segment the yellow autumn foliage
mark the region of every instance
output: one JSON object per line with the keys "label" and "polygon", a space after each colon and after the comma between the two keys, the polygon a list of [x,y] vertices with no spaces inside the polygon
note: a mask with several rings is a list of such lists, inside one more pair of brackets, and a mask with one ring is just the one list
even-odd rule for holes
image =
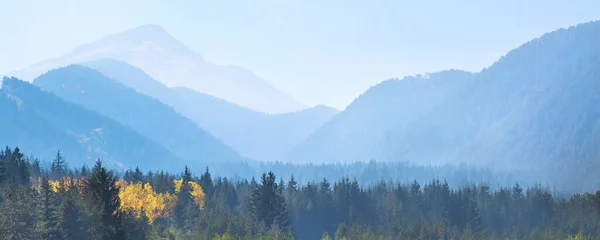
{"label": "yellow autumn foliage", "polygon": [[[142,208],[150,224],[156,219],[169,217],[176,201],[176,195],[181,189],[184,180],[174,180],[175,194],[163,193],[158,193],[154,191],[152,186],[148,183],[142,184],[141,182],[129,183],[121,179],[116,183],[120,188],[119,196],[121,203],[121,208],[133,210],[137,217],[141,217],[142,212]],[[205,195],[200,185],[194,182],[187,182],[195,202],[201,210],[204,208],[204,201]]]}
{"label": "yellow autumn foliage", "polygon": [[187,184],[189,184],[191,191],[191,195],[193,196],[194,200],[198,206],[200,210],[203,210],[204,208],[205,192],[204,194],[203,190],[199,184],[195,182],[190,182]]}
{"label": "yellow autumn foliage", "polygon": [[175,193],[178,193],[180,191],[183,181],[183,179],[177,179],[173,180],[175,191]]}
{"label": "yellow autumn foliage", "polygon": [[[188,185],[190,188],[191,194],[194,199],[195,202],[198,206],[200,210],[204,210],[205,192],[204,194],[203,190],[199,184],[195,182],[189,180]],[[175,194],[179,193],[180,190],[183,183],[183,179],[177,179],[173,181],[175,189]]]}
{"label": "yellow autumn foliage", "polygon": [[[183,183],[183,179],[174,180],[175,194],[165,193],[159,193],[155,192],[151,184],[147,183],[143,184],[141,182],[129,183],[120,178],[115,184],[120,188],[119,195],[122,209],[128,209],[133,211],[138,218],[141,217],[142,209],[151,225],[156,218],[165,218],[169,217],[176,202],[176,195],[181,189]],[[72,179],[69,177],[65,177],[57,181],[48,181],[53,192],[66,191],[74,187],[81,191],[83,190],[85,184],[84,179]],[[190,181],[188,184],[191,194],[195,202],[202,211],[204,209],[205,193],[198,183]],[[41,179],[38,179],[36,186],[39,188],[39,183],[41,183]]]}
{"label": "yellow autumn foliage", "polygon": [[150,224],[156,219],[168,217],[170,211],[173,207],[175,203],[175,196],[168,193],[156,193],[149,183],[143,184],[140,182],[130,184],[121,179],[116,182],[120,188],[119,197],[121,201],[121,207],[127,209],[132,209],[138,218],[141,217],[142,208]]}
{"label": "yellow autumn foliage", "polygon": [[75,188],[79,190],[80,191],[82,191],[85,183],[83,178],[81,179],[76,179],[78,178],[73,179],[70,177],[64,177],[59,180],[54,181],[50,179],[49,183],[50,187],[53,192],[63,191],[67,191],[71,189],[71,188]]}

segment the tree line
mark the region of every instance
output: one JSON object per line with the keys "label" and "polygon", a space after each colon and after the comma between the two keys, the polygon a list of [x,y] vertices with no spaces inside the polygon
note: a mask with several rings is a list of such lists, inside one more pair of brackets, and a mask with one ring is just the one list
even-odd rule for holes
{"label": "tree line", "polygon": [[208,168],[198,176],[186,167],[176,174],[163,171],[143,172],[138,168],[118,174],[104,167],[98,160],[93,167],[69,168],[59,151],[48,169],[41,166],[38,160],[23,156],[19,148],[6,148],[0,152],[0,239],[600,239],[600,192],[564,196],[555,194],[550,189],[537,185],[527,186],[515,185],[493,189],[484,184],[455,187],[442,180],[435,179],[425,182],[405,182],[383,181],[367,186],[361,185],[357,180],[346,177],[331,182],[325,178],[317,182],[298,183],[293,175],[288,179],[277,178],[273,172],[264,173],[258,178],[232,180],[225,177],[212,177]]}

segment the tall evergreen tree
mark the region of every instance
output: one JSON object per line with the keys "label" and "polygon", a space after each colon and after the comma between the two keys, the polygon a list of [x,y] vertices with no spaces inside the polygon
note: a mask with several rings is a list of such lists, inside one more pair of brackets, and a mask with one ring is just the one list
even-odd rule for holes
{"label": "tall evergreen tree", "polygon": [[58,239],[62,239],[61,234],[59,223],[59,215],[58,208],[59,204],[55,195],[55,194],[50,187],[48,176],[46,173],[41,179],[40,194],[40,210],[41,218],[43,223],[42,232],[42,238],[50,240]]}
{"label": "tall evergreen tree", "polygon": [[7,169],[7,161],[3,150],[0,150],[0,188],[6,177]]}
{"label": "tall evergreen tree", "polygon": [[270,226],[274,224],[278,225],[281,229],[289,229],[290,225],[285,199],[283,195],[282,187],[275,183],[276,179],[274,173],[268,171],[268,174],[264,173],[261,178],[261,183],[254,190],[251,200],[251,208],[254,216],[259,222],[264,222],[266,226]]}
{"label": "tall evergreen tree", "polygon": [[30,170],[29,168],[30,176],[35,179],[36,179],[41,176],[42,172],[39,159],[36,158],[31,165]]}
{"label": "tall evergreen tree", "polygon": [[104,168],[100,160],[98,160],[92,170],[91,177],[86,182],[88,194],[90,195],[93,204],[97,206],[99,210],[101,220],[98,233],[104,239],[110,240],[113,239],[122,239],[123,235],[121,213],[119,209],[120,205],[119,192],[119,188],[116,184],[116,178],[113,173]]}
{"label": "tall evergreen tree", "polygon": [[188,183],[192,180],[192,176],[190,170],[186,165],[182,178],[182,184],[178,193],[176,203],[173,210],[174,214],[175,221],[178,226],[187,229],[191,229],[194,225],[196,218],[199,214],[199,209],[195,202],[191,193],[190,187]]}
{"label": "tall evergreen tree", "polygon": [[87,178],[89,175],[89,171],[88,166],[87,168],[84,164],[84,167],[83,165],[80,171],[80,177],[82,177]]}
{"label": "tall evergreen tree", "polygon": [[50,170],[52,179],[54,180],[58,180],[59,179],[66,174],[66,167],[65,162],[63,157],[60,153],[60,151],[57,151],[57,153],[51,164],[51,168]]}
{"label": "tall evergreen tree", "polygon": [[142,182],[144,180],[144,176],[143,172],[138,168],[140,167],[136,167],[135,171],[131,174],[131,181],[136,182]]}
{"label": "tall evergreen tree", "polygon": [[16,184],[11,184],[6,192],[4,201],[0,206],[0,237],[7,239],[37,239],[42,237],[37,235],[35,229],[36,224],[35,207],[33,196],[34,196],[32,188]]}
{"label": "tall evergreen tree", "polygon": [[81,219],[81,211],[79,207],[71,198],[67,198],[62,206],[61,213],[61,217],[60,226],[64,239],[86,239],[86,235],[84,229]]}
{"label": "tall evergreen tree", "polygon": [[200,180],[200,184],[204,191],[207,196],[208,197],[212,196],[214,185],[208,167],[207,167],[204,173],[201,175]]}
{"label": "tall evergreen tree", "polygon": [[[23,155],[17,146],[7,157],[8,157],[7,165],[8,171],[9,182],[18,184],[23,185],[29,185],[30,176],[29,173],[29,165],[26,159],[23,158]],[[11,151],[8,147],[6,150]]]}

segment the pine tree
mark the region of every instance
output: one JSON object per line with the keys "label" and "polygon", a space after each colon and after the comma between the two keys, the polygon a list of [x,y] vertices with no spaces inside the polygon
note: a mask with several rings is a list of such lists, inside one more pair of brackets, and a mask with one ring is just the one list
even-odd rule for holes
{"label": "pine tree", "polygon": [[177,194],[177,198],[176,203],[173,210],[175,216],[174,217],[176,224],[180,227],[184,229],[191,229],[194,225],[195,219],[199,214],[199,209],[194,200],[190,188],[189,183],[192,179],[191,173],[188,167],[186,165],[182,178],[182,182],[180,190]]}
{"label": "pine tree", "polygon": [[92,200],[92,204],[98,206],[100,210],[100,217],[101,221],[98,233],[102,235],[102,239],[122,239],[123,235],[121,213],[119,209],[120,205],[120,200],[118,195],[119,189],[116,185],[116,178],[112,172],[107,171],[107,169],[103,167],[100,160],[98,160],[92,170],[91,177],[86,182],[88,193]]}
{"label": "pine tree", "polygon": [[61,234],[59,227],[59,214],[57,209],[59,205],[55,194],[50,187],[48,176],[44,175],[41,180],[40,197],[41,203],[40,207],[41,213],[41,217],[43,224],[42,238],[51,240],[56,239],[61,239]]}
{"label": "pine tree", "polygon": [[2,184],[6,178],[7,170],[7,162],[4,151],[0,150],[0,186],[1,188]]}
{"label": "pine tree", "polygon": [[131,181],[134,182],[143,182],[144,178],[144,174],[143,173],[139,168],[140,167],[136,167],[135,171],[131,174]]}
{"label": "pine tree", "polygon": [[270,226],[276,224],[283,229],[287,229],[290,227],[289,218],[281,186],[275,183],[276,179],[274,173],[270,172],[267,174],[263,173],[261,180],[261,184],[256,187],[252,195],[251,202],[251,209],[254,216],[258,221],[263,222],[266,226]]}
{"label": "pine tree", "polygon": [[84,164],[84,167],[83,165],[80,171],[80,177],[82,177],[87,178],[89,175],[89,171],[88,166],[87,168]]}
{"label": "pine tree", "polygon": [[35,179],[37,179],[40,175],[41,177],[41,168],[39,159],[36,158],[31,165],[30,172],[30,176]]}
{"label": "pine tree", "polygon": [[[27,161],[23,157],[23,155],[17,146],[8,156],[8,160],[7,167],[9,179],[7,180],[11,183],[16,183],[22,185],[30,185],[29,165]],[[5,150],[10,151],[10,149],[8,148]]]}
{"label": "pine tree", "polygon": [[141,217],[136,219],[136,214],[131,211],[123,211],[123,225],[126,230],[125,232],[124,239],[133,240],[142,240],[147,239],[146,234],[148,230],[148,219],[142,210]]}
{"label": "pine tree", "polygon": [[35,230],[36,222],[34,198],[33,192],[31,188],[15,184],[11,184],[6,192],[4,201],[0,206],[0,237],[7,239],[34,239],[42,237],[37,235]]}
{"label": "pine tree", "polygon": [[184,171],[182,178],[182,179],[184,183],[188,183],[188,182],[192,181],[192,177],[190,169],[189,169],[186,164]]}
{"label": "pine tree", "polygon": [[59,150],[52,162],[50,172],[51,170],[51,176],[53,180],[57,180],[63,177],[66,173],[66,168],[64,160]]}
{"label": "pine tree", "polygon": [[86,235],[83,229],[83,225],[80,217],[81,213],[79,206],[75,204],[75,203],[71,198],[67,198],[64,203],[61,210],[61,219],[60,226],[64,239],[85,239]]}
{"label": "pine tree", "polygon": [[212,196],[214,185],[208,167],[207,167],[204,173],[200,178],[200,185],[203,189],[207,196],[208,197]]}

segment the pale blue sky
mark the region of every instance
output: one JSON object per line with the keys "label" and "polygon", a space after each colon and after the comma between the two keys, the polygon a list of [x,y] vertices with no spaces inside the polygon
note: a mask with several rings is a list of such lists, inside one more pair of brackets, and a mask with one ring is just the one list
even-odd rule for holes
{"label": "pale blue sky", "polygon": [[219,1],[185,0],[170,1],[160,0],[105,0],[101,1],[63,0],[3,0],[0,4],[0,73],[22,68],[44,59],[61,56],[82,43],[90,42],[103,36],[145,24],[158,24],[213,63],[239,65],[247,68],[304,103],[312,105],[322,103],[342,109],[367,88],[385,79],[452,68],[477,71],[493,62],[508,51],[535,37],[558,28],[600,19],[600,0],[437,0],[402,1],[398,0],[374,1],[354,0],[241,0]]}

